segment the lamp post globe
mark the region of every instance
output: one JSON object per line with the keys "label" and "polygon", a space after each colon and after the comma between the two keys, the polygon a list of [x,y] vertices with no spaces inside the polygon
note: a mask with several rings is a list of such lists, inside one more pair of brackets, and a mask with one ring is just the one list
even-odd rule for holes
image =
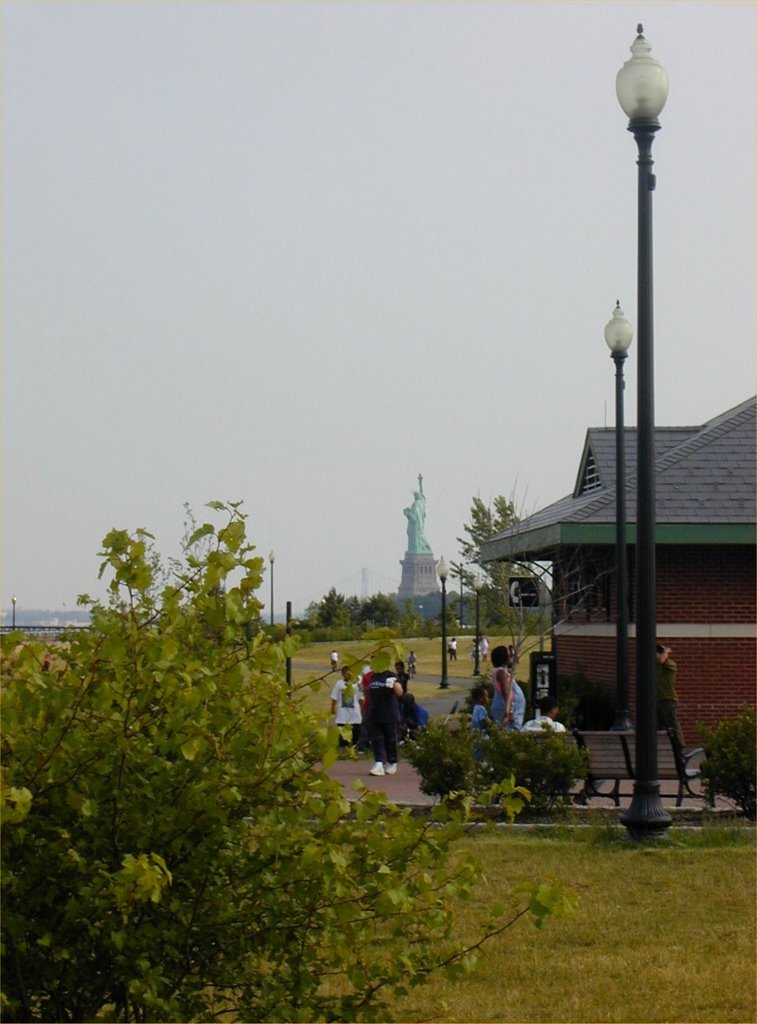
{"label": "lamp post globe", "polygon": [[611,318],[604,329],[604,337],[613,358],[619,357],[625,358],[632,342],[633,334],[632,326],[625,316],[618,299]]}
{"label": "lamp post globe", "polygon": [[15,631],[16,623],[16,608],[17,598],[15,594],[12,597],[12,627]]}
{"label": "lamp post globe", "polygon": [[662,806],[657,775],[656,712],[656,609],[655,532],[656,526],[655,465],[652,198],[656,183],[651,152],[655,134],[660,128],[658,117],[668,97],[668,75],[655,58],[639,24],[636,38],[631,46],[632,57],[620,68],[616,78],[616,92],[620,105],[629,119],[627,128],[634,136],[638,150],[638,200],[637,369],[637,503],[636,528],[636,771],[631,806],[620,818],[633,839],[650,839],[664,835],[672,820]]}
{"label": "lamp post globe", "polygon": [[480,676],[480,595],[483,588],[484,582],[480,575],[475,575],[473,584],[476,595],[475,620],[474,662],[474,677]]}
{"label": "lamp post globe", "polygon": [[441,582],[441,616],[442,636],[441,640],[442,646],[442,668],[440,686],[441,690],[449,687],[448,677],[447,656],[446,613],[446,582],[449,574],[449,570],[446,562],[443,556],[439,560],[437,569],[438,575]]}
{"label": "lamp post globe", "polygon": [[633,330],[617,300],[611,319],[605,327],[604,335],[616,368],[615,385],[616,412],[615,419],[616,463],[616,537],[615,546],[616,602],[616,700],[615,719],[612,729],[616,731],[632,730],[629,712],[628,673],[628,608],[626,518],[626,492],[624,405],[624,385],[623,367],[633,336]]}
{"label": "lamp post globe", "polygon": [[623,65],[616,75],[616,94],[621,107],[631,122],[656,122],[665,105],[669,91],[669,81],[667,73],[658,60],[651,55],[651,46],[643,34],[643,25],[639,24],[637,28],[637,36],[630,48],[632,56]]}

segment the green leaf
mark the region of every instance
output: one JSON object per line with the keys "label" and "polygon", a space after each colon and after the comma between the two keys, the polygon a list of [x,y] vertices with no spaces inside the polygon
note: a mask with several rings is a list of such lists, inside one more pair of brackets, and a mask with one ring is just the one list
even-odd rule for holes
{"label": "green leaf", "polygon": [[199,736],[194,736],[181,745],[181,752],[183,757],[188,761],[194,761],[197,754],[205,745],[204,741]]}
{"label": "green leaf", "polygon": [[371,666],[375,673],[380,673],[386,671],[389,669],[392,663],[391,656],[391,652],[383,650],[374,654],[371,660]]}
{"label": "green leaf", "polygon": [[211,523],[205,523],[192,533],[187,542],[187,546],[190,547],[194,545],[205,536],[214,535],[216,531]]}

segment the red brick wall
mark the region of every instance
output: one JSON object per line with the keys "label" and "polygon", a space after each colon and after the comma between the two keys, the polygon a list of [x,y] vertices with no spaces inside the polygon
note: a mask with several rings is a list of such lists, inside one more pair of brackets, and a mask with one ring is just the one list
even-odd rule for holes
{"label": "red brick wall", "polygon": [[657,618],[659,622],[754,623],[757,616],[755,586],[755,549],[746,546],[698,547],[671,547],[658,547],[656,564],[657,584]]}
{"label": "red brick wall", "polygon": [[[693,745],[698,742],[697,724],[701,722],[710,727],[719,719],[738,716],[744,703],[754,706],[757,701],[757,674],[755,669],[756,645],[754,639],[722,639],[680,638],[666,636],[661,638],[673,651],[672,656],[678,667],[676,688],[678,696],[678,716],[687,742]],[[611,692],[615,692],[615,638],[559,637],[557,643],[558,674],[570,674],[582,669],[589,679],[603,683]],[[629,641],[629,690],[632,720],[635,712],[635,675],[636,671],[635,640]]]}
{"label": "red brick wall", "polygon": [[[727,623],[734,624],[754,623],[757,612],[755,605],[755,566],[754,549],[750,547],[658,547],[657,552],[657,621],[690,625]],[[757,701],[757,643],[754,638],[701,638],[665,636],[659,638],[673,649],[673,657],[678,666],[677,689],[679,699],[678,714],[687,742],[694,744],[698,741],[697,724],[713,725],[717,720],[737,715],[745,702],[753,706]],[[615,637],[559,636],[556,644],[558,674],[570,674],[581,668],[589,678],[615,690]],[[635,710],[635,639],[629,641],[629,687],[632,718]],[[587,621],[586,613],[571,617],[576,624]],[[611,602],[612,620],[616,616],[614,591]],[[607,621],[605,617],[593,615],[593,621]],[[633,569],[632,554],[629,569]]]}
{"label": "red brick wall", "polygon": [[[755,588],[755,547],[739,546],[661,546],[657,548],[656,567],[657,591],[657,617],[659,622],[752,623],[757,617],[757,592]],[[563,575],[556,578],[567,589],[580,587],[582,607],[572,610],[558,598],[560,618],[575,622],[593,622],[614,621],[617,609],[614,567],[614,550],[610,548],[584,548],[579,555],[562,555]],[[635,550],[631,546],[628,550],[628,568],[630,619],[635,620]]]}

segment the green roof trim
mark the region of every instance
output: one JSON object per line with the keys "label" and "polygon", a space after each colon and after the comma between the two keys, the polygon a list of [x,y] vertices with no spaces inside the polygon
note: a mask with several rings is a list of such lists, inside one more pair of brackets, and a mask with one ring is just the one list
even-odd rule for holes
{"label": "green roof trim", "polygon": [[[755,500],[757,459],[755,417],[757,410],[757,396],[752,397],[700,426],[660,428],[655,429],[655,544],[663,546],[741,546],[754,549],[757,538]],[[615,431],[607,428],[589,428],[584,446],[576,490],[497,534],[481,545],[482,562],[551,559],[560,548],[607,547],[615,545],[617,486],[615,475]],[[624,437],[627,457],[626,506],[630,511],[637,505],[637,438],[635,429],[626,429]],[[597,468],[599,486],[580,492],[590,456]],[[636,515],[627,515],[627,542],[636,544]]]}
{"label": "green roof trim", "polygon": [[[529,557],[565,546],[612,546],[615,542],[615,524],[579,523],[568,522],[551,524],[531,531],[514,532],[509,536],[494,539],[482,545],[483,562]],[[735,524],[731,523],[678,524],[657,522],[654,541],[659,545],[755,545],[756,531],[754,523]],[[627,526],[627,543],[633,545],[636,541],[635,523]]]}

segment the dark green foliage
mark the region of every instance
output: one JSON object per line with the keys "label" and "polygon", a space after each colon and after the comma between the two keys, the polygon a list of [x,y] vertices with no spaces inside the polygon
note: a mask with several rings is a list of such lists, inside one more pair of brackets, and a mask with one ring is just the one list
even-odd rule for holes
{"label": "dark green foliage", "polygon": [[727,719],[719,722],[712,730],[700,725],[698,730],[703,739],[706,757],[702,767],[702,777],[709,799],[719,795],[733,801],[747,819],[755,820],[756,810],[757,767],[756,752],[756,730],[755,709],[745,705],[742,715],[735,719]]}
{"label": "dark green foliage", "polygon": [[399,611],[396,600],[386,595],[379,593],[367,599],[360,604],[358,609],[359,621],[365,624],[370,623],[372,628],[388,627],[395,628],[399,622]]}
{"label": "dark green foliage", "polygon": [[437,720],[431,720],[428,725],[421,733],[415,743],[406,747],[406,755],[421,776],[421,791],[430,796],[446,796],[453,792],[471,792],[473,787],[474,769],[475,764],[470,733],[466,728],[452,728]]}
{"label": "dark green foliage", "polygon": [[330,630],[332,635],[337,635],[340,630],[348,629],[352,623],[352,610],[348,601],[343,595],[338,594],[333,587],[321,601],[312,603],[307,610],[309,621],[317,628],[324,628]]}
{"label": "dark green foliage", "polygon": [[[509,564],[498,562],[481,564],[480,549],[483,542],[518,522],[513,504],[502,495],[497,495],[491,504],[487,505],[478,497],[473,498],[470,514],[470,522],[463,525],[467,538],[457,537],[464,563],[475,566],[476,571],[485,581],[480,597],[481,630],[493,627],[512,626],[512,619],[507,598],[509,580],[512,568]],[[474,573],[466,572],[468,587],[472,589]]]}
{"label": "dark green foliage", "polygon": [[615,715],[615,701],[614,694],[606,685],[588,679],[583,668],[579,666],[579,671],[572,675],[558,675],[557,693],[560,709],[560,720],[569,728],[578,728],[584,730],[605,730],[611,728]]}
{"label": "dark green foliage", "polygon": [[[480,793],[513,777],[515,786],[524,788],[531,793],[531,806],[539,810],[550,808],[566,794],[576,780],[585,778],[587,769],[586,755],[561,735],[548,736],[500,731],[492,726],[488,738],[473,735],[465,725],[451,728],[438,721],[433,721],[408,751],[407,756],[421,776],[421,790],[429,795],[446,795],[452,792]],[[483,754],[483,759],[474,757],[474,743]]]}
{"label": "dark green foliage", "polygon": [[516,785],[526,788],[531,793],[531,807],[537,810],[545,810],[564,799],[575,782],[586,777],[588,766],[586,755],[562,734],[546,735],[495,730],[491,731],[487,745],[485,761],[479,765],[477,784],[483,787],[514,777]]}

